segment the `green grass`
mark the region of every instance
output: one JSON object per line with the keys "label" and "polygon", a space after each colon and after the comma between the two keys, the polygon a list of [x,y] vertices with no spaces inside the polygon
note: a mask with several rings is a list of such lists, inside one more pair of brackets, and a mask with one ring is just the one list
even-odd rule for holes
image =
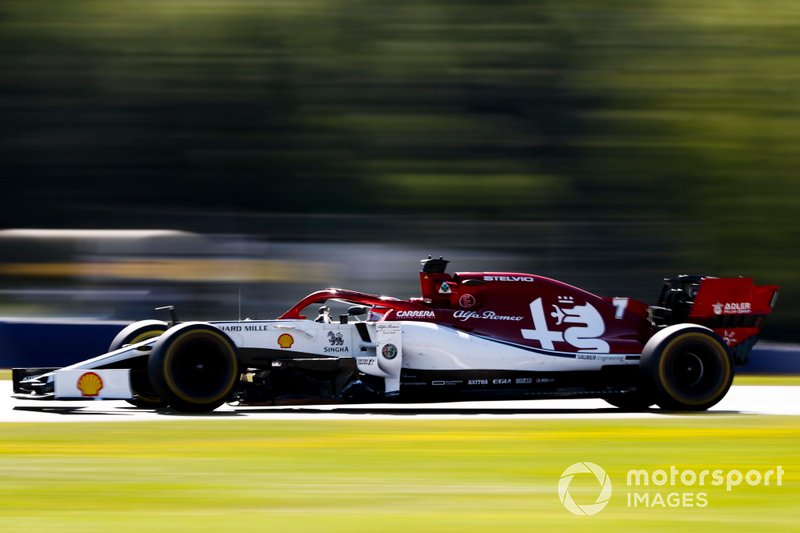
{"label": "green grass", "polygon": [[[699,416],[637,420],[433,420],[275,421],[236,420],[115,423],[7,423],[0,426],[0,530],[100,532],[219,531],[530,531],[534,530],[663,531],[724,525],[726,532],[768,528],[773,531],[795,531],[800,518],[800,424],[796,417]],[[654,470],[674,465],[683,469],[766,469],[784,467],[783,486],[741,486],[728,493],[724,487],[704,487],[709,504],[706,508],[629,508],[626,503],[626,472],[631,469]],[[606,468],[615,489],[609,505],[596,516],[580,517],[568,513],[557,498],[556,485],[566,466],[588,460]],[[592,480],[578,475],[571,488],[578,504],[592,503]],[[660,491],[697,492],[699,487],[681,487]]]}
{"label": "green grass", "polygon": [[756,385],[775,386],[779,385],[784,386],[800,386],[800,375],[788,374],[783,375],[737,375],[734,380],[734,385]]}

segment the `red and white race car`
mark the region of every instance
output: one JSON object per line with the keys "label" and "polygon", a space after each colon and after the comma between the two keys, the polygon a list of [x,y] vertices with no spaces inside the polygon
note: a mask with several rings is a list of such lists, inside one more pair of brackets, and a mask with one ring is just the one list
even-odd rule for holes
{"label": "red and white race car", "polygon": [[673,410],[704,410],[717,403],[729,391],[736,364],[744,364],[777,297],[777,286],[754,286],[752,279],[681,276],[665,280],[658,302],[653,307],[629,297],[601,297],[559,281],[531,274],[499,272],[445,273],[448,260],[423,259],[420,275],[422,297],[405,300],[342,289],[326,289],[307,296],[277,319],[179,323],[174,315],[170,323],[150,319],[131,324],[119,333],[105,354],[58,369],[13,369],[15,397],[29,399],[125,399],[140,407],[166,407],[189,412],[211,411],[225,402],[250,404],[375,402],[388,400],[421,402],[466,400],[600,397],[621,408],[642,409],[654,404]]}

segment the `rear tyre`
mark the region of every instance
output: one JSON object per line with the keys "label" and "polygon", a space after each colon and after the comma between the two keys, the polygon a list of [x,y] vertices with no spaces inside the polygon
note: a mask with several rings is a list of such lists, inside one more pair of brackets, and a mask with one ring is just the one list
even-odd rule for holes
{"label": "rear tyre", "polygon": [[228,336],[213,326],[203,323],[187,323],[170,330],[159,338],[154,346],[148,361],[148,373],[154,389],[159,396],[166,399],[171,407],[179,411],[188,412],[204,412],[211,411],[224,403],[231,395],[239,382],[238,357],[237,349]]}
{"label": "rear tyre", "polygon": [[691,324],[678,324],[664,329],[652,337],[643,350],[640,364],[645,381],[651,386],[655,396],[655,401],[661,408],[670,410],[697,411],[705,410],[719,402],[729,390],[734,376],[732,357],[723,341],[708,328]]}
{"label": "rear tyre", "polygon": [[[129,325],[119,332],[111,342],[108,351],[113,351],[128,345],[136,344],[161,335],[169,328],[166,322],[155,320],[142,320]],[[134,398],[126,401],[137,408],[150,409],[167,407],[167,403],[156,395],[152,389],[146,375],[146,368],[141,369],[132,369],[131,376],[131,386],[134,394]]]}

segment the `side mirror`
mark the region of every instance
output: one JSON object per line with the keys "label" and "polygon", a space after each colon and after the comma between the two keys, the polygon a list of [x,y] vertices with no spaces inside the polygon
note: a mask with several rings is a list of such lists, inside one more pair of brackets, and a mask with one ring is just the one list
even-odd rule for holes
{"label": "side mirror", "polygon": [[365,306],[352,306],[348,308],[348,315],[351,316],[359,316],[367,314],[369,310],[369,308]]}

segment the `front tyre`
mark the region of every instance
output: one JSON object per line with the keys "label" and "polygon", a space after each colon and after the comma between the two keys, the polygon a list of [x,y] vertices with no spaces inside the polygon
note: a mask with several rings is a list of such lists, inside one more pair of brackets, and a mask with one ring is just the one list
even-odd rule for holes
{"label": "front tyre", "polygon": [[155,320],[143,320],[132,323],[121,330],[110,343],[108,351],[113,351],[128,345],[136,344],[161,335],[169,328],[166,322]]}
{"label": "front tyre", "polygon": [[171,407],[179,411],[190,412],[204,412],[211,411],[224,403],[231,395],[239,381],[238,356],[237,349],[229,337],[215,327],[205,323],[186,323],[172,329],[160,337],[154,346],[148,361],[148,372],[153,387],[159,396],[166,399]]}
{"label": "front tyre", "polygon": [[[154,320],[141,320],[127,326],[118,333],[109,345],[109,352],[119,349],[125,346],[139,343],[152,338],[161,336],[168,328],[168,324],[162,321]],[[153,391],[146,373],[146,365],[142,365],[142,368],[133,368],[131,372],[131,385],[135,398],[126,401],[136,407],[146,409],[164,408],[168,404]]]}
{"label": "front tyre", "polygon": [[661,408],[671,410],[696,411],[706,410],[720,401],[728,391],[733,380],[733,360],[722,340],[708,328],[692,324],[679,324],[668,327],[654,335],[647,343],[642,353],[640,364],[645,382],[652,387],[655,397],[655,401]]}

